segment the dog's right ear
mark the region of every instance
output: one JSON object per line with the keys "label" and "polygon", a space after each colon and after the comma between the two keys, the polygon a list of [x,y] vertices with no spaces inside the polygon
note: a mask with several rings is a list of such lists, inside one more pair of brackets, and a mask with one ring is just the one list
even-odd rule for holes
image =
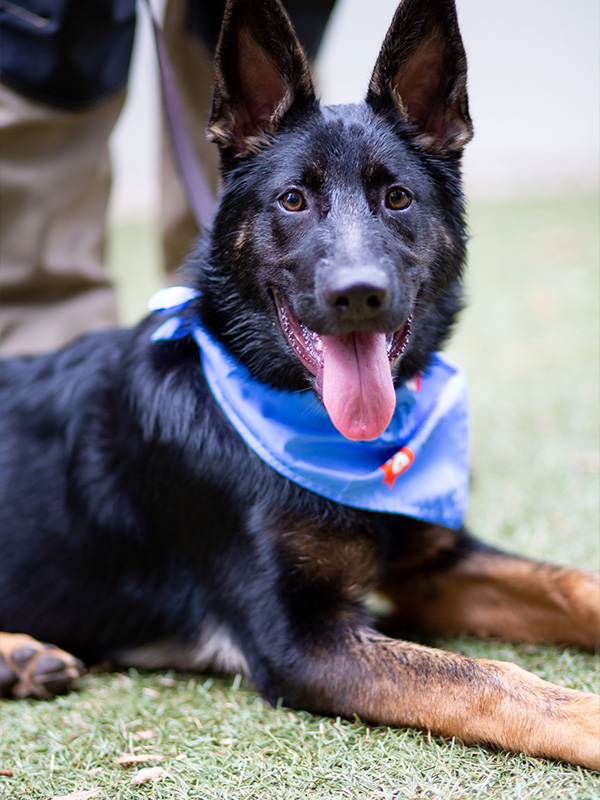
{"label": "dog's right ear", "polygon": [[223,155],[240,155],[263,145],[276,130],[284,115],[296,104],[305,106],[316,101],[307,61],[287,14],[277,0],[229,0],[225,12],[215,59],[215,81],[212,109],[207,131],[208,138],[218,144]]}

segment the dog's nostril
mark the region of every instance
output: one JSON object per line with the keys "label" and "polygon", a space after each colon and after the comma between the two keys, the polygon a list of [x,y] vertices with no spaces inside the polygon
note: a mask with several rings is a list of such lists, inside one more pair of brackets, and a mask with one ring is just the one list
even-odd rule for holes
{"label": "dog's nostril", "polygon": [[351,312],[360,313],[361,309],[370,312],[376,312],[380,310],[384,304],[386,295],[377,293],[366,294],[361,291],[357,291],[349,294],[338,295],[334,297],[331,303],[336,312],[345,314]]}
{"label": "dog's nostril", "polygon": [[381,305],[381,298],[374,294],[369,296],[368,296],[366,300],[366,304],[369,308],[374,309],[378,309]]}
{"label": "dog's nostril", "polygon": [[359,285],[355,287],[351,287],[349,291],[340,294],[334,293],[329,301],[331,306],[336,312],[345,313],[360,313],[361,311],[372,312],[377,312],[384,306],[387,296],[386,290],[379,291]]}
{"label": "dog's nostril", "polygon": [[344,320],[347,324],[352,318],[358,324],[365,322],[371,322],[385,311],[391,299],[391,277],[382,269],[371,267],[359,271],[353,268],[337,268],[325,273],[321,284],[316,287],[325,307],[340,320]]}

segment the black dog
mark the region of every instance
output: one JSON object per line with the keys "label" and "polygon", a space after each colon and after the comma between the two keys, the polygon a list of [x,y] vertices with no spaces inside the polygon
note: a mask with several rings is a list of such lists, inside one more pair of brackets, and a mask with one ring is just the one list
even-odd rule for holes
{"label": "black dog", "polygon": [[[248,674],[267,699],[315,711],[419,729],[599,768],[598,699],[544,682],[510,664],[469,659],[376,633],[362,600],[375,587],[393,602],[398,625],[594,647],[598,642],[597,584],[593,575],[524,561],[477,543],[460,527],[462,417],[458,373],[433,354],[442,346],[460,310],[465,241],[459,157],[472,132],[466,97],[466,62],[452,0],[403,0],[385,40],[363,105],[320,108],[294,31],[276,0],[233,0],[227,9],[216,60],[216,85],[209,134],[221,149],[223,189],[213,228],[190,261],[190,291],[176,298],[166,325],[155,313],[134,329],[90,336],[53,355],[8,361],[2,365],[0,630],[0,676],[6,694],[47,696],[64,688],[80,667],[61,647],[90,664],[102,659],[145,667],[238,669]],[[355,479],[340,488],[340,476],[319,480],[320,469],[347,450],[374,465],[382,506]],[[320,454],[305,474],[313,440]],[[279,432],[288,408],[290,439]]]}

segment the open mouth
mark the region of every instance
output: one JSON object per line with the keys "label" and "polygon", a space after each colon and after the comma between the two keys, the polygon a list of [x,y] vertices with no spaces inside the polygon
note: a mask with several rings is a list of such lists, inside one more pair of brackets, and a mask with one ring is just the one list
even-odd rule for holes
{"label": "open mouth", "polygon": [[401,328],[391,334],[366,332],[358,332],[334,336],[317,334],[299,321],[289,306],[283,303],[276,294],[275,300],[282,329],[291,347],[300,361],[315,377],[315,388],[321,393],[325,407],[335,427],[347,438],[355,440],[364,440],[376,438],[384,432],[392,418],[396,403],[392,375],[393,366],[406,350],[411,334],[412,314]]}

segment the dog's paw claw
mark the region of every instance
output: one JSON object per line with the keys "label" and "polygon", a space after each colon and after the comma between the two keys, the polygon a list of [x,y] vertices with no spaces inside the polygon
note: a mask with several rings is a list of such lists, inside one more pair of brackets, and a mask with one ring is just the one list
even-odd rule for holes
{"label": "dog's paw claw", "polygon": [[47,699],[69,690],[76,679],[86,671],[84,665],[72,655],[52,645],[40,643],[31,637],[21,634],[2,634],[0,636],[0,696],[12,696],[18,698],[32,697],[42,699]]}

